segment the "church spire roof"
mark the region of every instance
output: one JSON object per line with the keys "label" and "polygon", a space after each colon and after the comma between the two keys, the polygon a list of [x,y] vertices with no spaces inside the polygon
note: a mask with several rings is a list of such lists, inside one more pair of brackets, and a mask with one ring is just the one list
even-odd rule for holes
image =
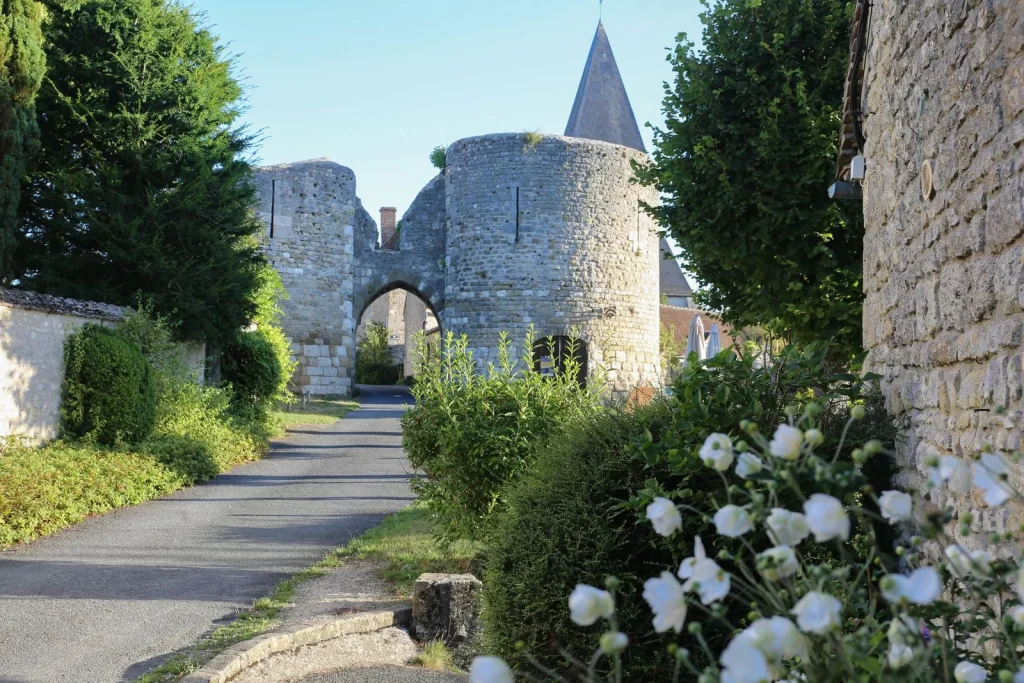
{"label": "church spire roof", "polygon": [[599,22],[565,133],[566,136],[600,140],[629,147],[646,152],[645,147],[603,24]]}

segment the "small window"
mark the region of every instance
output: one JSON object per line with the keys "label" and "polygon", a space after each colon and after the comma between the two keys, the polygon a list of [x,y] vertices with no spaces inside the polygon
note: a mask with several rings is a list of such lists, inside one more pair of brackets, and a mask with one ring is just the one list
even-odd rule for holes
{"label": "small window", "polygon": [[666,301],[667,305],[675,307],[689,307],[689,301],[688,297],[682,296],[667,296]]}
{"label": "small window", "polygon": [[588,375],[588,358],[586,341],[565,336],[555,336],[545,338],[535,342],[533,349],[534,361],[534,369],[543,376],[553,376],[567,372],[570,365],[575,367],[577,381],[581,387],[586,385],[586,379]]}

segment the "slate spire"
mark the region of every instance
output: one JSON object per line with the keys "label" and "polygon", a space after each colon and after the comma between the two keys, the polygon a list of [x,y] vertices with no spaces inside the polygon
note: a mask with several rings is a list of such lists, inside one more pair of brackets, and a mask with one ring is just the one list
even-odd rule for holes
{"label": "slate spire", "polygon": [[599,22],[565,133],[566,136],[600,140],[633,148],[645,152],[645,147],[603,24]]}

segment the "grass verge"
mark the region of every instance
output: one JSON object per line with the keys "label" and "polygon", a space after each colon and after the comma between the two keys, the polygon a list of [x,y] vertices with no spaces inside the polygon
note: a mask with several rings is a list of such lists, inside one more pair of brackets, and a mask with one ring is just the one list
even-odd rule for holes
{"label": "grass verge", "polygon": [[[290,604],[299,585],[304,581],[321,576],[348,560],[367,559],[381,562],[384,567],[384,575],[399,596],[409,596],[416,578],[423,572],[461,573],[467,571],[480,547],[469,543],[442,544],[434,537],[435,526],[424,506],[414,505],[386,518],[381,524],[325,556],[322,560],[292,578],[282,581],[269,596],[259,599],[232,622],[215,630],[186,652],[175,655],[157,668],[138,679],[138,683],[169,683],[195,671],[228,647],[271,631],[276,625],[281,610]],[[420,666],[449,666],[442,661],[446,653],[428,646],[423,655],[428,657]]]}
{"label": "grass verge", "polygon": [[358,407],[358,402],[351,400],[313,400],[308,403],[306,407],[300,408],[297,403],[280,407],[273,412],[273,417],[287,429],[293,428],[298,426],[316,424],[330,424],[342,418],[350,412]]}

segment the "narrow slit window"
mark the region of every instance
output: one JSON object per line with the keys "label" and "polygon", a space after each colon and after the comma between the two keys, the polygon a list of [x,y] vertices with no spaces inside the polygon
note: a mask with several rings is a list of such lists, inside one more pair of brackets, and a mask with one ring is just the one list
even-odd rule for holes
{"label": "narrow slit window", "polygon": [[518,244],[520,237],[520,189],[517,185],[515,189],[515,234],[514,241]]}
{"label": "narrow slit window", "polygon": [[274,237],[276,201],[276,179],[272,179],[272,196],[269,229],[269,236],[272,240]]}

